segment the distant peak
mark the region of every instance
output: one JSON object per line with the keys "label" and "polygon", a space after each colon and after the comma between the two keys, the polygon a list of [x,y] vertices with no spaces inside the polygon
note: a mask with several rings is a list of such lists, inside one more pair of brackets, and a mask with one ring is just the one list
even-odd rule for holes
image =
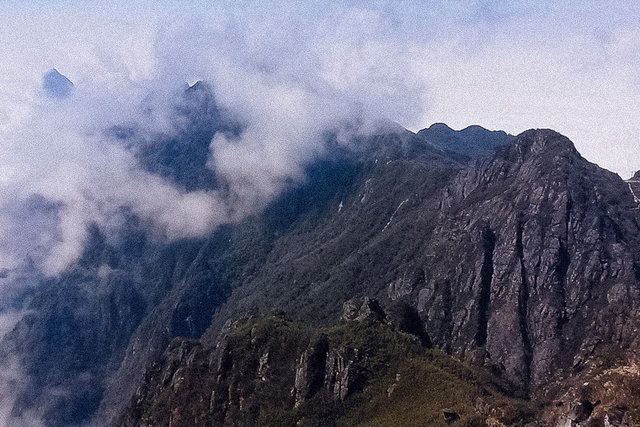
{"label": "distant peak", "polygon": [[496,147],[506,144],[514,138],[502,131],[490,131],[478,125],[469,126],[461,130],[454,130],[444,123],[434,123],[428,128],[419,131],[417,135],[438,148],[471,157],[483,157],[492,155]]}
{"label": "distant peak", "polygon": [[189,86],[187,90],[196,91],[204,90],[209,91],[211,91],[211,88],[208,83],[205,82],[201,80],[197,80],[193,85]]}
{"label": "distant peak", "polygon": [[70,96],[74,88],[74,84],[69,79],[54,68],[45,73],[43,77],[42,87],[48,97],[60,99]]}
{"label": "distant peak", "polygon": [[433,124],[427,128],[420,131],[421,132],[427,131],[432,132],[456,132],[445,123],[438,122]]}
{"label": "distant peak", "polygon": [[530,129],[518,135],[517,139],[520,140],[531,141],[532,150],[537,151],[545,150],[550,148],[557,149],[568,149],[572,151],[576,151],[574,144],[569,138],[551,129]]}
{"label": "distant peak", "polygon": [[448,131],[452,131],[454,130],[447,125],[447,124],[440,122],[435,122],[437,123],[433,123],[428,129],[434,131],[432,130]]}

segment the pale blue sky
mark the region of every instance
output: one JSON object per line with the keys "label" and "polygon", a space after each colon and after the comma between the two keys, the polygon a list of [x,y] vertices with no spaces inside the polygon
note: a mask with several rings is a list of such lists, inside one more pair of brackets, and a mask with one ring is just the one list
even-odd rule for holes
{"label": "pale blue sky", "polygon": [[[317,94],[320,100],[336,96],[338,109],[357,108],[370,115],[389,118],[415,130],[440,120],[459,128],[473,123],[517,133],[531,127],[552,127],[572,138],[585,157],[625,176],[640,168],[640,156],[635,156],[640,130],[638,112],[640,47],[640,2],[624,1],[362,1],[342,2],[270,1],[49,1],[0,1],[0,54],[5,59],[0,74],[2,97],[0,104],[0,128],[24,117],[35,100],[42,73],[54,66],[86,90],[116,91],[121,98],[130,92],[132,104],[143,93],[142,87],[155,88],[204,78],[218,85],[230,85],[229,69],[241,68],[254,76]],[[221,87],[223,101],[241,110],[251,110],[250,96]],[[339,110],[329,117],[345,115]]]}

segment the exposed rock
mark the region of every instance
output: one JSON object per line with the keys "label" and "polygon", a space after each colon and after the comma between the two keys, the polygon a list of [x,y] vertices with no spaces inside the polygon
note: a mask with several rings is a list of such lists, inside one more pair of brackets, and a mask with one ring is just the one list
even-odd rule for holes
{"label": "exposed rock", "polygon": [[267,351],[260,357],[259,362],[258,372],[258,376],[261,380],[266,381],[266,372],[269,367],[268,365],[269,359],[269,352]]}
{"label": "exposed rock", "polygon": [[467,354],[473,345],[485,347],[490,358],[503,366],[510,377],[521,385],[525,393],[538,393],[548,381],[557,381],[582,359],[590,358],[584,343],[597,337],[629,344],[635,341],[635,335],[625,322],[637,312],[640,298],[634,264],[637,255],[638,226],[633,214],[635,205],[626,185],[618,176],[589,163],[580,156],[567,138],[548,130],[532,130],[519,135],[511,144],[500,147],[492,160],[478,160],[474,166],[463,170],[451,185],[443,191],[442,219],[431,240],[432,252],[441,255],[425,264],[425,287],[418,292],[418,308],[434,343],[462,354]]}
{"label": "exposed rock", "polygon": [[[195,347],[182,358],[179,348],[170,345],[167,364],[153,365],[176,335],[199,338],[206,348],[215,346],[218,334],[227,320],[253,308],[283,308],[317,324],[334,323],[344,303],[345,320],[384,319],[374,300],[349,301],[358,294],[404,302],[417,309],[421,322],[388,316],[397,329],[415,329],[422,322],[433,345],[465,360],[477,359],[520,386],[522,396],[567,402],[558,412],[583,399],[579,392],[560,398],[572,377],[588,371],[594,358],[609,353],[624,358],[640,351],[640,212],[627,182],[581,158],[569,140],[547,129],[526,131],[492,156],[470,162],[468,152],[458,155],[407,131],[377,134],[355,142],[356,150],[310,164],[306,184],[288,190],[259,214],[237,224],[220,227],[203,241],[177,242],[168,248],[145,243],[145,236],[135,227],[125,235],[126,246],[113,247],[96,237],[80,263],[54,285],[34,292],[30,312],[2,342],[2,353],[23,353],[25,366],[35,380],[30,393],[17,397],[22,411],[48,404],[52,387],[65,383],[70,391],[47,409],[48,419],[56,419],[60,425],[83,425],[102,399],[99,425],[107,425],[134,393],[145,395],[140,383],[146,366],[163,394],[174,384],[183,391],[191,377],[178,375],[172,360],[209,380],[201,405],[215,409],[216,422],[243,418],[252,406],[246,397],[269,382],[272,364],[283,361],[291,373],[283,400],[290,399],[302,353],[310,344],[303,339],[295,345],[272,342],[267,349],[256,330],[242,345],[221,345],[203,361]],[[186,189],[209,189],[213,181],[205,161],[215,126],[211,124],[187,137],[141,152],[150,171],[172,179]],[[609,408],[633,401],[632,389],[623,387],[625,403],[611,397],[593,409],[592,418],[604,419]],[[305,368],[300,374],[300,397],[310,392],[309,384],[326,381]],[[119,269],[120,284],[97,277],[102,264]],[[181,412],[163,412],[163,416],[177,420]],[[342,367],[356,365],[343,353]],[[197,164],[184,176],[182,165]],[[266,368],[266,382],[259,378]]]}
{"label": "exposed rock", "polygon": [[296,369],[295,376],[294,390],[296,406],[299,406],[307,398],[313,395],[322,387],[325,376],[325,365],[327,361],[328,342],[326,336],[322,336],[305,350],[300,357],[298,365]]}
{"label": "exposed rock", "polygon": [[[296,424],[337,425],[371,422],[378,425],[382,422],[368,419],[375,411],[378,420],[388,419],[387,406],[402,417],[407,410],[433,419],[443,416],[443,411],[455,414],[456,420],[479,420],[491,416],[498,421],[522,412],[524,421],[532,417],[505,400],[504,390],[510,389],[506,383],[497,388],[484,371],[475,371],[437,350],[426,349],[412,338],[383,322],[343,322],[332,327],[317,329],[310,336],[304,333],[308,326],[274,316],[236,323],[236,330],[227,330],[216,346],[206,350],[192,340],[175,340],[145,374],[145,381],[116,425],[128,427],[165,425],[169,419],[173,425],[290,425]],[[456,402],[450,397],[459,393],[459,386],[467,390]],[[172,374],[168,385],[162,380],[167,372]],[[264,377],[256,376],[262,369],[269,371]],[[356,342],[361,342],[363,348],[352,348]],[[520,405],[527,402],[515,401]]]}
{"label": "exposed rock", "polygon": [[361,298],[354,298],[347,301],[343,304],[343,313],[341,319],[347,321],[361,321],[369,318],[380,321],[384,319],[385,315],[384,311],[377,300],[366,297]]}
{"label": "exposed rock", "polygon": [[302,353],[296,370],[294,388],[296,407],[315,394],[322,388],[334,399],[343,400],[353,391],[361,387],[363,379],[357,363],[359,350],[341,347],[337,349],[329,349],[326,336],[323,336]]}
{"label": "exposed rock", "polygon": [[332,396],[336,400],[343,400],[351,393],[362,386],[363,379],[359,368],[357,364],[358,356],[358,350],[341,347],[335,350],[331,350],[326,357],[326,363],[324,381],[324,387]]}
{"label": "exposed rock", "polygon": [[424,285],[424,279],[425,275],[423,269],[417,269],[406,273],[399,277],[388,285],[387,290],[388,297],[393,301],[403,299],[412,294],[417,287]]}
{"label": "exposed rock", "polygon": [[627,408],[623,406],[619,406],[609,410],[606,414],[604,418],[604,427],[632,427],[633,425],[628,414]]}
{"label": "exposed rock", "polygon": [[398,374],[396,374],[395,381],[392,385],[387,388],[387,396],[390,397],[391,397],[397,386],[401,378],[401,376],[398,372]]}

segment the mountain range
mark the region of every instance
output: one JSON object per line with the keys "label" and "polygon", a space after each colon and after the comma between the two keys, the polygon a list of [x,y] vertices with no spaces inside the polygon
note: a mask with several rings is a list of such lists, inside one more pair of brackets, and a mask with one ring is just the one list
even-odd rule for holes
{"label": "mountain range", "polygon": [[[335,135],[327,135],[327,151],[307,166],[303,182],[293,182],[263,209],[234,224],[222,225],[204,238],[163,243],[151,238],[143,223],[132,214],[114,240],[96,226],[81,258],[56,278],[50,278],[24,296],[28,314],[2,339],[0,358],[6,364],[18,363],[21,384],[10,412],[16,420],[35,415],[49,426],[86,425],[387,425],[394,422],[421,425],[630,425],[640,418],[640,336],[640,221],[636,184],[583,159],[568,138],[548,129],[533,129],[516,136],[472,126],[456,132],[441,122],[416,133],[390,125],[342,144]],[[135,127],[109,130],[125,144],[138,144],[137,159],[146,169],[173,181],[186,190],[225,188],[206,161],[210,142],[215,133],[240,134],[243,125],[226,121],[209,86],[201,82],[187,89],[175,112],[185,119],[177,136],[159,137],[151,145],[137,140]]]}

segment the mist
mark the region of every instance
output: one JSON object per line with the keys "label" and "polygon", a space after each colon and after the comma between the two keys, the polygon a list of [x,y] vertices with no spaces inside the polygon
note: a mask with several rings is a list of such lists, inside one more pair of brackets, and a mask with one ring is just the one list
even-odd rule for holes
{"label": "mist", "polygon": [[[460,129],[472,123],[516,133],[531,127],[551,127],[570,136],[586,157],[627,177],[640,166],[634,155],[640,124],[637,114],[638,74],[633,65],[640,47],[639,37],[628,19],[634,6],[599,2],[579,13],[544,1],[534,7],[525,2],[367,3],[304,5],[293,2],[186,4],[175,2],[126,4],[97,2],[92,8],[59,1],[7,3],[1,20],[3,44],[0,51],[7,63],[0,75],[0,270],[7,275],[29,262],[46,275],[57,275],[81,255],[89,226],[95,225],[108,235],[121,225],[123,207],[149,224],[154,238],[170,240],[204,236],[220,224],[236,221],[261,208],[282,190],[285,182],[304,180],[304,166],[325,151],[324,135],[384,119],[395,121],[414,131],[440,120]],[[176,132],[175,103],[187,85],[203,80],[212,87],[217,105],[243,128],[239,135],[218,133],[212,139],[207,165],[230,189],[225,195],[213,190],[187,191],[166,178],[143,169],[136,157],[136,148],[109,138],[105,130],[120,125],[135,127],[138,140],[153,145],[153,140]],[[72,91],[61,82],[64,96],[51,96],[47,73],[54,68],[73,83]]]}
{"label": "mist", "polygon": [[[0,54],[4,60],[0,72],[0,337],[11,330],[24,313],[13,297],[72,267],[82,254],[93,226],[112,239],[132,214],[144,223],[150,238],[161,243],[206,236],[219,225],[236,222],[260,210],[289,184],[304,181],[305,167],[327,151],[326,133],[338,133],[345,144],[353,134],[369,133],[383,119],[415,131],[440,121],[459,129],[474,124],[515,134],[534,127],[552,128],[570,137],[584,157],[627,178],[640,168],[637,144],[640,133],[640,75],[637,65],[640,54],[640,33],[635,22],[640,6],[632,2],[594,1],[580,8],[550,2],[452,1],[447,2],[365,1],[308,3],[290,1],[132,2],[9,1],[0,5]],[[139,150],[180,134],[184,124],[176,111],[187,88],[201,80],[209,85],[222,118],[238,125],[239,132],[218,132],[211,138],[206,164],[215,178],[225,184],[223,192],[215,187],[190,189],[141,165]],[[0,425],[16,422],[8,412],[18,389],[27,383],[18,361],[13,359],[0,378]],[[119,127],[135,130],[135,136],[124,141],[110,130]],[[38,415],[27,413],[20,423],[38,425]]]}

